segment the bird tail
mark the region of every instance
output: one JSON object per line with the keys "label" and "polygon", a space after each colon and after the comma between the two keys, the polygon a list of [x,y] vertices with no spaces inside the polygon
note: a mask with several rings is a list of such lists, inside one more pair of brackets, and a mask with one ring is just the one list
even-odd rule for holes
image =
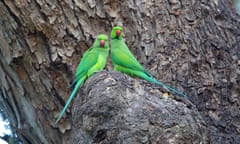
{"label": "bird tail", "polygon": [[85,80],[87,76],[85,76],[79,80],[74,87],[74,88],[66,103],[64,107],[59,114],[57,120],[56,119],[55,124],[57,124],[62,117],[66,110],[68,106],[77,92],[79,88],[82,84],[84,80]]}
{"label": "bird tail", "polygon": [[148,73],[144,73],[144,75],[142,72],[141,77],[142,77],[149,81],[158,85],[159,85],[165,89],[181,96],[185,98],[188,98],[188,96],[181,92],[169,86],[164,84],[164,83],[158,81],[151,77],[152,76]]}

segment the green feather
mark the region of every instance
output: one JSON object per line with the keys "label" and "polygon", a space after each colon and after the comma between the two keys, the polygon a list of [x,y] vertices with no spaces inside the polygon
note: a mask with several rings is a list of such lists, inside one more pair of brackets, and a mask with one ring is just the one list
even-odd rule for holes
{"label": "green feather", "polygon": [[[86,80],[88,78],[94,74],[94,73],[104,69],[107,60],[109,49],[108,41],[108,37],[105,35],[98,35],[92,47],[84,53],[76,71],[75,78],[73,84],[75,84],[74,88],[66,103],[64,107],[59,114],[57,119],[55,123],[58,123],[59,121],[62,117],[66,110],[68,106],[71,102],[78,90],[81,86]],[[104,40],[104,45],[103,48],[100,44],[101,39],[102,40]]]}
{"label": "green feather", "polygon": [[59,114],[59,115],[55,123],[59,123],[58,122],[61,118],[65,112],[68,106],[77,92],[79,88],[82,84],[83,82],[87,77],[88,76],[83,76],[85,77],[81,77],[83,78],[77,82],[74,88],[74,89],[68,99],[64,107]]}
{"label": "green feather", "polygon": [[[187,98],[187,96],[181,92],[154,79],[147,70],[144,69],[131,52],[125,43],[122,38],[122,31],[123,29],[121,27],[117,26],[116,28],[115,26],[111,32],[111,59],[114,66],[114,70],[122,72],[127,74],[131,76],[135,76],[139,77],[156,84],[159,85],[165,89],[179,95],[184,97]],[[118,37],[116,33],[117,30],[121,30],[121,33]]]}

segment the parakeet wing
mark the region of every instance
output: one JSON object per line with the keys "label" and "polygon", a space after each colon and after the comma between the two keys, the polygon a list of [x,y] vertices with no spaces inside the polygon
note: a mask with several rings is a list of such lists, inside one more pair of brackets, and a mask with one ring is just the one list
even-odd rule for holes
{"label": "parakeet wing", "polygon": [[[140,71],[144,71],[143,67],[142,67],[133,55],[129,50],[125,44],[124,42],[120,45],[115,45],[111,46],[116,48],[113,48],[112,49],[113,53],[112,51],[112,59],[113,63],[118,65],[124,67],[131,69]],[[115,46],[120,47],[118,48],[117,48]]]}
{"label": "parakeet wing", "polygon": [[97,63],[98,58],[97,56],[99,55],[99,51],[94,48],[90,48],[89,50],[85,52],[76,71],[75,79],[79,79],[80,78],[84,75],[85,75],[87,71]]}

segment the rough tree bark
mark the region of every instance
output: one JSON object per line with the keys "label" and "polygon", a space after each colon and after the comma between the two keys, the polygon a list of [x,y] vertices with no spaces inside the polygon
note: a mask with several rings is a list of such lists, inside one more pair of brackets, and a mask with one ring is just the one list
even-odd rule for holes
{"label": "rough tree bark", "polygon": [[[164,142],[168,137],[164,135],[165,121],[167,121],[167,126],[171,122],[186,126],[186,130],[194,128],[202,132],[192,132],[197,140],[191,142],[217,143],[240,143],[240,101],[239,97],[240,89],[240,59],[240,24],[239,17],[229,9],[227,0],[216,0],[212,1],[204,0],[169,0],[147,1],[142,0],[136,1],[131,0],[127,1],[91,0],[84,1],[78,0],[65,0],[61,1],[53,0],[46,1],[36,0],[28,0],[16,1],[2,0],[0,6],[0,96],[4,104],[4,109],[8,112],[11,125],[24,143],[58,143],[79,142],[88,136],[88,142],[105,143],[116,135],[115,143],[132,135],[142,139],[130,139],[134,142],[158,142],[151,137],[158,138]],[[131,97],[132,100],[134,95],[142,100],[147,112],[152,112],[146,105],[157,99],[159,105],[151,108],[157,111],[162,107],[162,103],[166,102],[166,107],[173,105],[180,111],[179,105],[185,108],[183,114],[191,118],[192,125],[177,121],[169,121],[169,117],[161,117],[162,111],[156,112],[159,117],[153,117],[149,114],[153,121],[148,121],[153,127],[150,132],[146,125],[147,131],[137,129],[139,133],[134,133],[133,129],[129,129],[127,136],[127,129],[116,131],[99,127],[83,127],[95,123],[93,118],[104,121],[86,109],[83,102],[89,97],[92,106],[89,110],[100,109],[97,104],[104,104],[107,98],[110,103],[103,109],[102,114],[116,114],[116,108],[108,109],[110,104],[119,106],[120,115],[124,115],[125,111],[121,104],[110,100],[116,97],[108,95],[101,101],[96,101],[102,99],[92,99],[93,95],[87,91],[97,91],[91,81],[99,81],[95,84],[102,83],[106,79],[113,77],[107,71],[105,79],[98,78],[102,73],[94,75],[81,90],[85,95],[74,101],[74,109],[70,109],[58,126],[54,124],[57,114],[64,105],[70,92],[67,88],[72,80],[81,55],[92,43],[96,35],[101,33],[108,34],[115,24],[121,24],[124,28],[126,42],[132,51],[145,68],[151,71],[156,78],[184,92],[190,96],[190,101],[198,108],[187,108],[185,102],[178,102],[174,99],[163,99],[160,92],[151,95],[149,99],[141,98],[136,90],[138,86],[134,86]],[[177,139],[172,142],[190,142],[193,138],[186,137],[186,133],[178,132],[181,138],[171,137]],[[154,91],[160,89],[148,84],[140,82],[140,87],[146,97],[149,93],[146,87],[151,87]],[[141,106],[132,119],[141,118],[143,122],[139,122],[138,129],[148,119],[142,116]],[[112,118],[106,116],[109,124],[115,124],[117,116]],[[174,114],[176,118],[181,118],[180,114],[170,110],[167,114]],[[127,82],[127,86],[132,84],[120,78],[120,83]],[[116,89],[116,93],[125,93],[120,89]],[[114,89],[115,85],[110,85],[109,91]],[[112,65],[108,63],[107,70],[111,69]],[[81,114],[85,114],[86,118],[82,120]],[[122,123],[130,117],[123,117]],[[86,114],[91,114],[89,120]],[[204,127],[205,122],[209,132]],[[121,73],[114,73],[122,77]],[[126,79],[133,80],[126,75]],[[155,131],[160,131],[157,136]],[[148,136],[146,141],[144,135]]]}
{"label": "rough tree bark", "polygon": [[73,138],[68,142],[71,143],[87,144],[96,143],[132,144],[145,143],[197,143],[209,143],[207,136],[208,131],[202,118],[194,106],[187,101],[185,102],[179,102],[170,98],[162,97],[162,93],[157,88],[153,88],[153,85],[145,84],[141,81],[130,78],[122,74],[114,72],[100,72],[87,80],[84,88],[80,91],[81,97],[77,97],[72,109],[73,119]]}

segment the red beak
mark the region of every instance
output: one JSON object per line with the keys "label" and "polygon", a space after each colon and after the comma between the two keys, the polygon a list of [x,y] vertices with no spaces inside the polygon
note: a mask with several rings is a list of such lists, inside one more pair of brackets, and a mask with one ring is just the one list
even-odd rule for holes
{"label": "red beak", "polygon": [[103,47],[104,47],[105,43],[105,41],[104,40],[100,40],[100,46]]}
{"label": "red beak", "polygon": [[116,34],[118,38],[119,37],[121,33],[121,31],[120,30],[116,30]]}

